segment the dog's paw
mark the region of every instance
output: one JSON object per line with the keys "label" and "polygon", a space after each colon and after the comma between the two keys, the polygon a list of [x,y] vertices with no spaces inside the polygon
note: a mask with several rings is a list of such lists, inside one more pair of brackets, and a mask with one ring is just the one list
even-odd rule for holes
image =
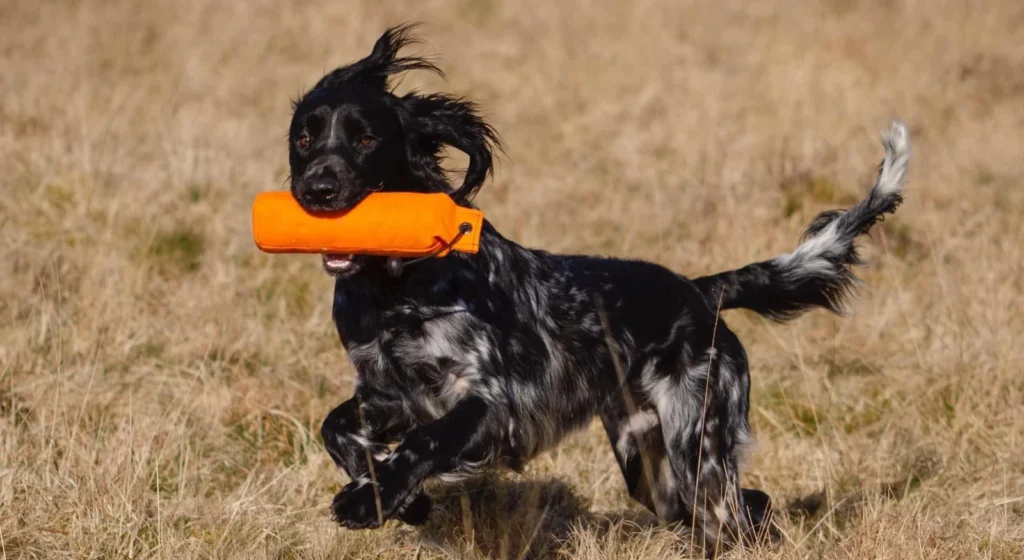
{"label": "dog's paw", "polygon": [[748,522],[751,528],[753,541],[764,540],[773,541],[778,538],[773,521],[773,507],[770,497],[762,491],[751,489],[741,489]]}
{"label": "dog's paw", "polygon": [[332,504],[333,517],[341,526],[351,529],[367,529],[380,527],[388,517],[383,510],[383,503],[378,510],[378,494],[375,490],[375,484],[369,480],[361,479],[346,485],[335,497]]}
{"label": "dog's paw", "polygon": [[416,526],[426,523],[430,513],[432,505],[431,499],[425,494],[419,491],[412,500],[399,510],[398,517],[400,520],[409,525]]}

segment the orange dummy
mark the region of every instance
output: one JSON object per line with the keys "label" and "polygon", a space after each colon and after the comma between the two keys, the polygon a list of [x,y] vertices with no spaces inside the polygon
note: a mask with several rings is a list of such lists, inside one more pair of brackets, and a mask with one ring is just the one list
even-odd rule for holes
{"label": "orange dummy", "polygon": [[252,208],[252,224],[254,240],[260,250],[270,253],[356,254],[401,257],[443,256],[452,250],[469,253],[478,252],[483,218],[482,211],[458,206],[447,194],[387,193],[373,193],[349,211],[310,214],[300,206],[289,192],[264,192],[257,195]]}

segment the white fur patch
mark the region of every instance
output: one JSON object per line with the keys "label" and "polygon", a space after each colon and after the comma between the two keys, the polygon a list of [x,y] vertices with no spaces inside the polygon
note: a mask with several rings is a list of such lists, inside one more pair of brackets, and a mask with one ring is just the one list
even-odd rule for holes
{"label": "white fur patch", "polygon": [[911,152],[909,132],[905,124],[898,119],[893,121],[888,131],[883,133],[883,146],[885,150],[885,155],[875,187],[881,194],[886,195],[902,191],[904,187],[905,177]]}
{"label": "white fur patch", "polygon": [[371,442],[367,438],[361,435],[353,433],[349,435],[356,443],[362,447],[371,447]]}
{"label": "white fur patch", "polygon": [[620,426],[619,438],[617,442],[616,447],[621,456],[625,457],[629,455],[632,445],[632,439],[658,426],[660,421],[657,413],[652,410],[642,410],[632,415],[624,422]]}
{"label": "white fur patch", "polygon": [[827,258],[841,255],[845,251],[846,245],[840,238],[838,228],[839,220],[834,220],[817,234],[803,242],[791,253],[779,255],[772,259],[779,267],[785,270],[793,270],[801,275],[819,275],[826,276],[834,273],[836,265]]}

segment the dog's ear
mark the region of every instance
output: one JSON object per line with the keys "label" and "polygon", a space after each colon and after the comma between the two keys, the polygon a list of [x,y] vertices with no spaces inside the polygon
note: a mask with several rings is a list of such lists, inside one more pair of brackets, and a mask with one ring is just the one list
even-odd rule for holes
{"label": "dog's ear", "polygon": [[412,34],[416,24],[406,24],[390,28],[385,31],[376,42],[369,56],[352,64],[340,67],[323,77],[310,91],[328,89],[344,83],[358,83],[387,90],[389,76],[405,71],[418,69],[430,71],[443,76],[443,72],[435,65],[425,58],[416,56],[399,57],[398,53],[403,47],[420,42]]}
{"label": "dog's ear", "polygon": [[[437,164],[442,145],[448,145],[469,155],[469,162],[462,185],[449,193],[456,202],[465,203],[471,201],[493,169],[493,152],[502,147],[494,129],[479,116],[476,104],[471,101],[442,94],[420,95],[413,93],[401,98],[408,115],[410,132],[413,137],[410,147],[417,148],[432,159],[425,163],[424,171],[433,174],[441,174]],[[410,160],[414,160],[417,154],[410,154]]]}

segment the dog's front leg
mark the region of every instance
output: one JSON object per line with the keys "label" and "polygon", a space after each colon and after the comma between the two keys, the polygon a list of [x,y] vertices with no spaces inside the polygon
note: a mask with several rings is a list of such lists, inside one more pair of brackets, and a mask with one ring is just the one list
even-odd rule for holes
{"label": "dog's front leg", "polygon": [[341,490],[334,500],[333,509],[335,519],[342,525],[349,528],[375,528],[394,515],[427,477],[457,470],[465,463],[482,464],[491,459],[495,444],[497,423],[491,421],[488,403],[475,395],[462,400],[445,416],[427,425],[414,429],[388,458],[376,467],[376,484],[366,477],[354,481]]}
{"label": "dog's front leg", "polygon": [[[354,481],[370,476],[370,469],[379,470],[379,462],[390,453],[387,443],[395,436],[411,429],[412,424],[407,420],[401,405],[380,396],[357,391],[355,396],[334,409],[324,421],[321,431],[325,447],[337,466]],[[412,526],[424,523],[431,509],[430,499],[424,494],[418,493],[400,509],[399,518]]]}

